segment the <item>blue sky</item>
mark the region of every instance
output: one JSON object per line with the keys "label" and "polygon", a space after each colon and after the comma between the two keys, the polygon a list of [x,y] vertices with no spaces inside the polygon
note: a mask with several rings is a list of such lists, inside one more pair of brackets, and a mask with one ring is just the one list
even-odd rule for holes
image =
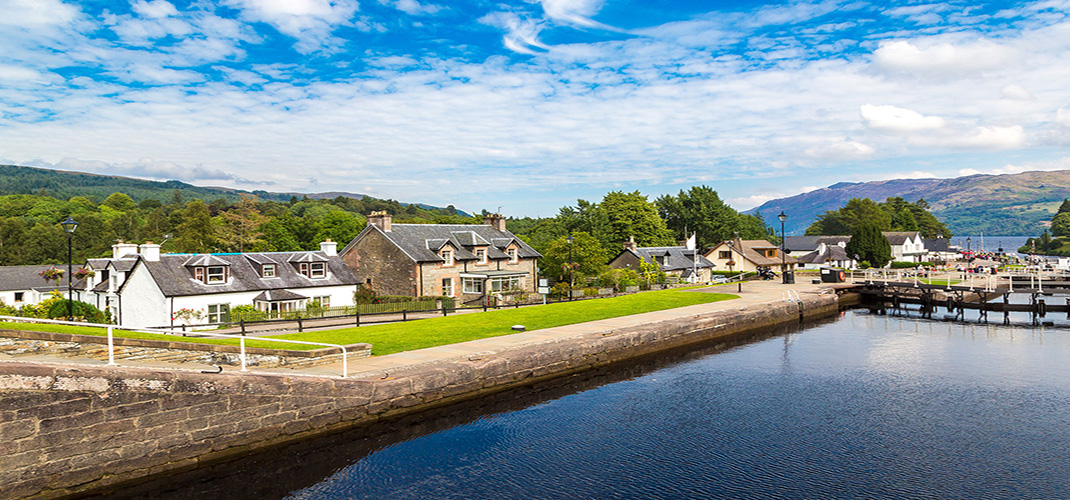
{"label": "blue sky", "polygon": [[270,191],[346,191],[475,211],[500,208],[508,215],[547,216],[580,198],[598,200],[607,190],[639,190],[652,198],[699,184],[710,185],[739,210],[837,182],[1070,168],[1070,0],[1030,2],[822,2],[567,0],[490,1],[388,0],[326,0],[122,1],[0,0],[0,162]]}

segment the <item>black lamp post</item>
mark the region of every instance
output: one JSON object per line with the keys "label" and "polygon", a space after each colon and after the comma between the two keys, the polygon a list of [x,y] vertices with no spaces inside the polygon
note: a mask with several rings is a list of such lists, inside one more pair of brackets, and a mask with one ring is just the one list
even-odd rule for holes
{"label": "black lamp post", "polygon": [[72,235],[79,223],[74,220],[70,215],[61,224],[68,236],[68,321],[73,321],[73,290],[72,251]]}
{"label": "black lamp post", "polygon": [[573,257],[572,250],[574,239],[570,231],[568,236],[566,239],[568,245],[569,255],[569,300],[572,301],[573,299]]}
{"label": "black lamp post", "polygon": [[782,283],[786,284],[790,284],[794,282],[794,280],[790,279],[786,268],[786,256],[784,252],[786,247],[785,222],[788,216],[782,211],[778,216],[778,218],[782,225],[781,237],[782,236],[781,250],[782,260]]}
{"label": "black lamp post", "polygon": [[967,251],[968,253],[971,252],[971,238],[968,237],[967,240]]}

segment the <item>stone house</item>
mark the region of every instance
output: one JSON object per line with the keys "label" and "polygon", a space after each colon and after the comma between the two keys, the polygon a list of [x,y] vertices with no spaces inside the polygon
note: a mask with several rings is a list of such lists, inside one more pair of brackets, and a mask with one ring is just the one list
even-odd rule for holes
{"label": "stone house", "polygon": [[638,247],[633,238],[624,243],[624,249],[609,262],[609,267],[615,269],[630,269],[640,273],[640,262],[656,263],[667,275],[678,277],[682,281],[701,283],[710,282],[715,264],[706,259],[698,250],[689,249],[685,245],[669,247]]}
{"label": "stone house", "polygon": [[[95,272],[83,286],[84,301],[111,311],[117,325],[149,327],[228,322],[230,309],[238,305],[251,305],[263,311],[283,312],[302,309],[312,300],[324,307],[352,306],[359,280],[337,255],[337,242],[322,242],[320,251],[208,254],[160,254],[160,245],[149,243],[139,245],[128,243],[113,244],[113,258],[87,260],[86,266]],[[185,308],[201,314],[199,319],[184,319],[175,314]]]}
{"label": "stone house", "polygon": [[463,302],[474,303],[493,295],[512,291],[533,293],[537,291],[538,259],[540,254],[505,228],[505,218],[499,214],[488,215],[483,224],[393,224],[391,215],[385,212],[374,212],[368,216],[368,226],[340,252],[340,257],[357,275],[367,287],[382,295],[431,296],[446,296],[459,298]]}
{"label": "stone house", "polygon": [[705,257],[720,269],[736,272],[751,272],[760,267],[768,267],[779,272],[786,270],[793,270],[797,264],[797,260],[793,257],[781,254],[780,247],[766,240],[744,240],[737,239],[721,242],[705,253]]}

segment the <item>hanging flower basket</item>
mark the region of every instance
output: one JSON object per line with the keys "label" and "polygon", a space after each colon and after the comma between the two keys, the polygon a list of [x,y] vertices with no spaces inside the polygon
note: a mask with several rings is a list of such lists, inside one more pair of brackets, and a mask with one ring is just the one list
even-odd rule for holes
{"label": "hanging flower basket", "polygon": [[51,267],[42,271],[38,274],[47,282],[52,281],[59,281],[62,277],[65,272],[55,267]]}
{"label": "hanging flower basket", "polygon": [[95,271],[85,268],[80,268],[74,272],[74,276],[79,279],[84,279],[89,278],[95,276]]}

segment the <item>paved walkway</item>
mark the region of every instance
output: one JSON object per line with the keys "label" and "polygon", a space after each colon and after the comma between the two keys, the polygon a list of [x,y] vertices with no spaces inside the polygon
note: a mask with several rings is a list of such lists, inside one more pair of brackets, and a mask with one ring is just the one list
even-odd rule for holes
{"label": "paved walkway", "polygon": [[[778,281],[753,281],[714,286],[696,290],[693,293],[728,293],[738,295],[736,299],[639,314],[526,332],[374,357],[351,360],[348,364],[349,377],[358,378],[381,378],[394,371],[418,365],[460,358],[483,357],[503,349],[554,341],[669,319],[717,311],[745,309],[784,300],[790,289],[799,294],[828,293],[835,286],[828,284],[812,284],[808,275],[798,275],[800,283],[786,286]],[[53,363],[101,365],[104,361],[84,357],[72,358],[44,355],[14,357],[0,354],[0,362]],[[338,376],[342,369],[340,362],[303,369],[250,367],[250,371],[278,373],[291,375]],[[118,360],[119,366],[138,366],[192,371],[215,370],[214,366],[189,363],[168,363],[145,360]],[[236,371],[237,367],[225,366],[224,371]]]}

